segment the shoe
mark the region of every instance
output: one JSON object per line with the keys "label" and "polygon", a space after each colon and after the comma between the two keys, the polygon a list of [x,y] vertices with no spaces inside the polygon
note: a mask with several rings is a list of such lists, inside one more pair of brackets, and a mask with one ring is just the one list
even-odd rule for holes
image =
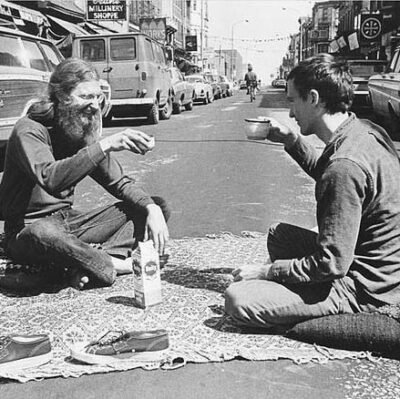
{"label": "shoe", "polygon": [[83,342],[72,347],[70,353],[73,358],[82,362],[90,364],[105,365],[115,365],[134,360],[140,362],[148,362],[161,361],[165,359],[167,350],[169,346],[169,338],[166,330],[160,329],[161,330],[144,331],[120,332],[115,336],[117,332],[109,331],[99,339],[88,343]]}
{"label": "shoe", "polygon": [[0,336],[0,373],[6,371],[6,372],[19,370],[32,367],[37,367],[50,361],[53,356],[49,337],[46,335],[17,335],[13,334],[8,336]]}

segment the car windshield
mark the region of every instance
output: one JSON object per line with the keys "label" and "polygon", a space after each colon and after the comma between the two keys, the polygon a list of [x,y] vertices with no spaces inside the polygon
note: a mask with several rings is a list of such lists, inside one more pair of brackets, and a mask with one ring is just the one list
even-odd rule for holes
{"label": "car windshield", "polygon": [[350,71],[353,76],[368,77],[376,73],[384,72],[385,68],[385,64],[350,64]]}

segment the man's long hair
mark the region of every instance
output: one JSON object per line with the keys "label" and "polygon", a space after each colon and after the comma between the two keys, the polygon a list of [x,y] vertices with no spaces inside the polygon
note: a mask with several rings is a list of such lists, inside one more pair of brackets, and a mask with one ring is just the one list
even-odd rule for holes
{"label": "man's long hair", "polygon": [[75,58],[67,58],[57,65],[50,78],[47,95],[31,106],[28,111],[28,116],[32,119],[37,121],[45,125],[52,125],[59,103],[67,104],[70,100],[70,92],[80,83],[86,81],[99,80],[99,75],[95,68],[89,63],[83,60]]}
{"label": "man's long hair", "polygon": [[286,80],[293,80],[294,85],[301,98],[305,100],[312,89],[318,90],[321,100],[329,114],[333,114],[339,112],[347,112],[351,106],[354,96],[352,78],[348,66],[342,62],[337,62],[330,54],[319,54],[319,55],[306,59],[293,68],[289,74]]}

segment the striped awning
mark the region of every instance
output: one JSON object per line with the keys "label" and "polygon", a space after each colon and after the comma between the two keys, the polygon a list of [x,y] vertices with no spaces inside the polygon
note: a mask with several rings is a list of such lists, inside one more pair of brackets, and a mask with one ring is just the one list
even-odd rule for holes
{"label": "striped awning", "polygon": [[24,25],[26,21],[27,22],[31,22],[37,25],[48,24],[46,17],[38,11],[27,8],[4,0],[0,0],[0,19],[2,16],[6,19],[12,19],[14,23],[18,26]]}

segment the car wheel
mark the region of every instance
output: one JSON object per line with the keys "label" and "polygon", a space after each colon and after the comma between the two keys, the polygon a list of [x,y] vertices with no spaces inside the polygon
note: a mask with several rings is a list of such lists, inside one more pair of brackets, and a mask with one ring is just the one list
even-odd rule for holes
{"label": "car wheel", "polygon": [[174,102],[173,105],[173,113],[176,114],[180,114],[181,112],[182,106],[182,102],[179,98],[178,102]]}
{"label": "car wheel", "polygon": [[160,119],[165,120],[170,119],[171,115],[172,115],[173,107],[172,98],[169,96],[167,100],[167,102],[163,108],[160,112]]}
{"label": "car wheel", "polygon": [[185,104],[185,106],[184,106],[187,111],[191,111],[193,108],[193,101],[188,102],[190,103]]}
{"label": "car wheel", "polygon": [[150,124],[158,124],[159,122],[159,111],[158,100],[155,100],[155,101],[150,110],[148,115],[147,122]]}

